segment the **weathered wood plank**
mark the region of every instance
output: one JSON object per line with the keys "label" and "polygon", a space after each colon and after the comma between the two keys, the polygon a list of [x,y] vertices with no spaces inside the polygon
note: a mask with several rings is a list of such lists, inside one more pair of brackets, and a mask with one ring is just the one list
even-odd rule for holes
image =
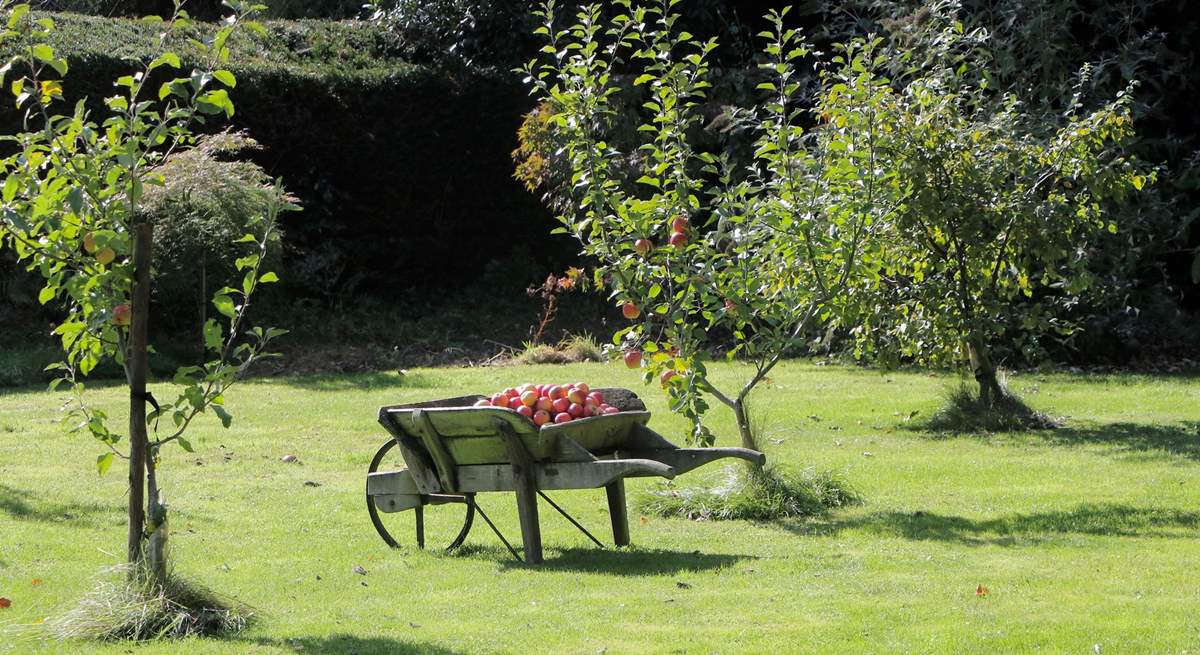
{"label": "weathered wood plank", "polygon": [[678,474],[682,474],[714,461],[726,458],[739,458],[761,466],[765,463],[765,455],[760,452],[743,448],[729,447],[731,448],[651,449],[622,449],[614,453],[614,457],[622,459],[632,458],[653,460],[668,465]]}
{"label": "weathered wood plank", "polygon": [[373,496],[385,494],[417,494],[421,493],[409,469],[403,469],[396,471],[385,471],[369,473],[367,480],[366,494]]}
{"label": "weathered wood plank", "polygon": [[494,419],[495,424],[506,447],[511,465],[524,548],[525,562],[529,564],[541,563],[543,557],[537,502],[537,478],[536,465],[532,456],[526,448],[520,436],[506,421]]}
{"label": "weathered wood plank", "polygon": [[423,504],[420,494],[379,494],[372,497],[379,512],[390,513],[398,512],[419,507]]}
{"label": "weathered wood plank", "polygon": [[615,545],[620,546],[629,545],[630,539],[624,480],[618,479],[605,486],[612,528],[613,537]]}
{"label": "weathered wood plank", "polygon": [[[677,474],[670,466],[653,460],[628,460],[602,460],[591,462],[545,463],[536,465],[537,488],[545,491],[556,490],[600,488],[615,480],[627,477],[659,477],[672,478]],[[516,489],[510,465],[483,464],[458,467],[459,493],[510,491]]]}
{"label": "weathered wood plank", "polygon": [[451,492],[457,491],[457,465],[447,450],[440,435],[429,418],[429,412],[438,410],[428,410],[416,409],[411,413],[411,424],[414,430],[420,437],[422,442],[437,468],[438,476],[444,491]]}
{"label": "weathered wood plank", "polygon": [[620,388],[600,388],[595,390],[603,394],[606,403],[618,408],[623,412],[628,411],[646,411],[646,406],[634,392],[628,389]]}

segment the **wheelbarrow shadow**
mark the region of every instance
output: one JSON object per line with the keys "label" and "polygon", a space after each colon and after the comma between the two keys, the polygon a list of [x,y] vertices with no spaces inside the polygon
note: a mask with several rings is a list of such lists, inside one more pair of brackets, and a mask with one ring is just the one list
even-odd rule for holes
{"label": "wheelbarrow shadow", "polygon": [[671,575],[682,573],[718,570],[734,565],[740,561],[758,559],[752,555],[704,553],[699,551],[686,551],[633,547],[599,549],[592,547],[564,548],[546,547],[548,557],[533,567],[516,560],[501,546],[466,544],[446,557],[497,560],[502,570],[551,571],[565,571],[626,576]]}
{"label": "wheelbarrow shadow", "polygon": [[237,639],[265,647],[283,649],[284,651],[304,655],[459,655],[460,651],[451,650],[425,642],[414,642],[386,637],[367,637],[342,633],[336,633],[321,637],[277,638],[258,638],[250,640]]}

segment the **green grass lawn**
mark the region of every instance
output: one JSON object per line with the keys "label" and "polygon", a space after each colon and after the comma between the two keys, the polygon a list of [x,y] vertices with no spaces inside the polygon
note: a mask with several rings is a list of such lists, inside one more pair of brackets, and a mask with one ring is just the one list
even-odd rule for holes
{"label": "green grass lawn", "polygon": [[[369,524],[361,495],[367,463],[386,435],[374,420],[379,405],[490,391],[523,381],[575,381],[638,389],[656,415],[650,425],[671,438],[686,433],[685,422],[667,413],[658,391],[642,388],[635,373],[611,364],[412,371],[404,378],[387,374],[255,381],[234,389],[228,400],[236,421],[227,432],[210,420],[191,434],[197,452],[167,451],[164,478],[172,515],[174,562],[180,573],[257,609],[258,621],[239,637],[141,645],[56,642],[41,637],[33,623],[64,610],[94,585],[98,571],[120,561],[124,543],[124,476],[118,467],[99,480],[93,469],[98,444],[58,429],[59,396],[32,390],[0,393],[0,595],[13,601],[0,615],[0,652],[115,653],[873,653],[1196,653],[1200,645],[1200,379],[1183,377],[1024,374],[1009,381],[1034,407],[1065,418],[1067,427],[1052,432],[956,436],[927,434],[911,427],[935,408],[952,377],[919,373],[881,373],[795,362],[781,365],[756,405],[766,416],[772,461],[839,472],[865,497],[865,504],[817,519],[763,524],[631,517],[633,548],[599,550],[543,504],[542,520],[547,562],[536,569],[517,565],[480,521],[460,554],[387,549]],[[600,536],[609,537],[603,491],[558,492],[554,497]],[[512,495],[490,494],[480,500],[508,537],[520,539]],[[734,445],[732,417],[719,411],[712,421],[724,444]],[[123,411],[119,388],[93,392],[114,415]],[[722,476],[718,463],[677,480],[683,486]],[[716,378],[730,387],[745,371],[717,364]],[[629,484],[631,505],[657,483],[638,479]]]}

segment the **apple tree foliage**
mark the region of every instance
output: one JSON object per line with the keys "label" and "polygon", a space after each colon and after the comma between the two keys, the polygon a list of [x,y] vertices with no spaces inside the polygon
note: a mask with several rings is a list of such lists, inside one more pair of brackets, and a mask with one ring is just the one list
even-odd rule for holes
{"label": "apple tree foliage", "polygon": [[[998,344],[1009,350],[1037,348],[1037,337],[1068,334],[1078,327],[1061,318],[1095,280],[1087,265],[1091,248],[1103,231],[1117,232],[1112,205],[1154,179],[1123,148],[1132,139],[1131,92],[1127,89],[1103,106],[1087,109],[1081,100],[1090,69],[1083,69],[1073,89],[1064,90],[1062,106],[1050,110],[993,87],[985,32],[967,30],[945,9],[934,11],[917,46],[895,51],[891,59],[900,88],[883,119],[895,135],[879,162],[907,193],[889,228],[879,283],[867,290],[861,322],[853,328],[861,356],[948,366],[966,360],[979,385],[979,401],[989,405],[1009,399],[999,382],[992,350]],[[1016,344],[1014,335],[1034,336]]]}
{"label": "apple tree foliage", "polygon": [[[625,0],[606,8],[590,4],[576,14],[572,25],[561,27],[552,1],[539,10],[544,56],[523,69],[534,93],[549,110],[570,178],[556,204],[563,230],[576,237],[595,266],[596,286],[610,289],[614,300],[637,308],[636,323],[615,335],[616,343],[646,352],[646,380],[659,379],[674,409],[692,420],[694,441],[710,445],[713,437],[702,421],[713,397],[733,410],[744,447],[759,448],[747,414],[747,399],[789,349],[852,319],[854,290],[871,283],[881,271],[879,233],[890,224],[902,194],[894,174],[881,166],[882,152],[891,137],[883,117],[894,116],[895,95],[879,71],[885,63],[878,39],[858,40],[841,47],[826,60],[812,50],[799,32],[784,25],[785,10],[768,15],[773,28],[761,34],[765,56],[762,104],[732,112],[731,120],[754,137],[753,162],[736,163],[727,153],[699,151],[688,134],[700,127],[716,40],[702,40],[678,28],[677,0],[645,6]],[[727,355],[751,363],[749,375],[737,389],[725,389],[709,376],[704,361],[707,333],[716,330],[734,337]],[[623,86],[632,80],[642,100],[637,143],[625,147],[611,138]],[[816,92],[811,97],[801,71],[817,64]]]}
{"label": "apple tree foliage", "polygon": [[[69,64],[50,45],[54,19],[31,12],[30,5],[0,2],[3,25],[0,42],[12,55],[0,72],[24,118],[24,131],[3,137],[5,157],[0,161],[0,246],[12,249],[21,262],[44,277],[40,303],[61,302],[66,316],[54,330],[63,345],[64,361],[54,366],[63,374],[51,387],[67,386],[71,399],[65,409],[65,427],[92,436],[103,450],[95,464],[102,475],[118,457],[130,464],[129,562],[142,559],[146,541],[164,515],[156,475],[162,448],[172,443],[191,452],[184,432],[201,414],[215,415],[227,428],[232,418],[225,405],[225,393],[283,330],[247,326],[250,298],[261,284],[275,282],[278,276],[263,269],[263,257],[280,211],[288,208],[276,184],[274,201],[239,242],[246,251],[236,264],[242,279],[212,296],[215,317],[204,326],[207,363],[180,368],[172,378],[178,395],[157,402],[145,392],[152,216],[146,214],[144,200],[148,186],[164,184],[161,163],[196,144],[194,125],[235,113],[229,94],[237,79],[227,68],[230,36],[240,29],[262,30],[250,17],[263,7],[230,0],[231,15],[212,30],[194,29],[186,47],[189,66],[166,44],[183,42],[180,32],[193,24],[177,4],[171,17],[146,19],[160,26],[161,53],[150,61],[130,61],[131,72],[115,80],[115,94],[105,99],[99,116],[82,100],[70,108],[62,105]],[[128,439],[104,410],[88,405],[83,378],[105,359],[123,365],[131,389]],[[147,414],[147,400],[155,407]]]}

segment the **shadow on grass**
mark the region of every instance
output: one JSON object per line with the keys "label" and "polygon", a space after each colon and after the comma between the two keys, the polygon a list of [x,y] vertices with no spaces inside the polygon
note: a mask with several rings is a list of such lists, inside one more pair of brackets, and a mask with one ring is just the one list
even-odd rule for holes
{"label": "shadow on grass", "polygon": [[909,513],[886,512],[824,522],[811,522],[787,527],[794,532],[807,535],[834,535],[847,530],[862,530],[873,534],[916,540],[946,541],[974,545],[1015,545],[1019,542],[1044,540],[1056,535],[1075,534],[1106,536],[1125,536],[1193,539],[1200,535],[1200,513],[1161,508],[1148,508],[1114,504],[1085,504],[1070,510],[1027,514],[1012,514],[996,518],[979,520],[919,511]]}
{"label": "shadow on grass", "polygon": [[277,382],[285,385],[311,391],[340,391],[353,390],[362,391],[396,389],[419,389],[437,387],[438,381],[426,373],[409,373],[402,375],[392,372],[367,372],[361,373],[284,376],[272,378],[272,382]]}
{"label": "shadow on grass", "polygon": [[115,516],[120,514],[122,508],[95,503],[58,503],[47,501],[28,491],[0,483],[0,512],[16,520],[58,523],[67,523],[86,526],[96,526],[95,516],[111,513]]}
{"label": "shadow on grass", "polygon": [[283,649],[295,653],[307,655],[456,655],[460,652],[423,642],[408,641],[387,637],[365,637],[343,633],[336,633],[322,637],[272,638],[260,638],[248,640],[258,645]]}
{"label": "shadow on grass", "polygon": [[[1124,422],[1090,425],[1069,425],[1051,430],[1020,432],[1021,438],[1062,447],[1100,445],[1119,453],[1141,453],[1180,456],[1193,460],[1200,460],[1200,421],[1185,421],[1173,424],[1147,424]],[[992,435],[987,432],[953,434],[944,432],[935,432],[927,436],[940,439],[966,437],[989,439]]]}
{"label": "shadow on grass", "polygon": [[1121,422],[1092,426],[1076,426],[1059,428],[1051,433],[1041,434],[1036,436],[1056,445],[1073,446],[1095,444],[1108,446],[1120,451],[1149,452],[1163,452],[1200,461],[1200,421],[1185,421],[1172,425],[1155,425]]}
{"label": "shadow on grass", "polygon": [[506,570],[515,569],[538,571],[565,571],[625,576],[670,575],[686,572],[696,572],[722,569],[745,559],[754,559],[748,555],[707,554],[700,551],[676,551],[660,549],[626,548],[561,548],[547,547],[545,554],[545,561],[535,566],[529,566],[517,561],[503,549],[498,549],[497,555],[502,555],[506,558],[501,560],[501,567]]}

